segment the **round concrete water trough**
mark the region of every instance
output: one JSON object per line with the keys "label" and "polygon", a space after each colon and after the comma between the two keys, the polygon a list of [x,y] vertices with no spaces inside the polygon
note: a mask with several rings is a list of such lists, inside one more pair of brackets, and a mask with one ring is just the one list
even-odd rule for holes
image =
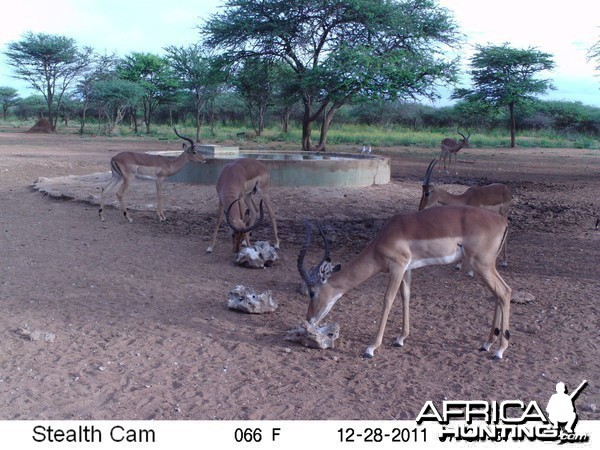
{"label": "round concrete water trough", "polygon": [[[223,167],[237,158],[248,157],[259,159],[270,169],[272,186],[368,186],[382,184],[387,184],[390,180],[390,161],[388,157],[373,155],[333,153],[292,152],[238,151],[236,147],[231,147],[214,151],[204,151],[203,147],[214,147],[212,146],[199,146],[201,152],[205,157],[207,162],[203,164],[194,162],[187,164],[180,172],[168,178],[169,181],[208,185],[214,185]],[[181,152],[156,152],[168,157],[176,157]]]}

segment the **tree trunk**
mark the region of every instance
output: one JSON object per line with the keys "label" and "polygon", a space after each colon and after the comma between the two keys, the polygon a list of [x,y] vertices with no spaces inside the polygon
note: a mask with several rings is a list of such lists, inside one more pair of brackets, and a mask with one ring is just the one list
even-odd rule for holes
{"label": "tree trunk", "polygon": [[46,96],[46,100],[48,109],[48,120],[51,126],[53,132],[55,131],[56,121],[56,120],[52,107],[54,100],[54,93],[50,85],[49,79],[47,82]]}
{"label": "tree trunk", "polygon": [[342,105],[342,103],[334,103],[334,104],[325,115],[322,122],[320,135],[319,142],[316,148],[317,151],[325,151],[326,144],[328,131],[330,127],[332,121],[336,113]]}
{"label": "tree trunk", "polygon": [[516,125],[514,113],[514,103],[509,103],[509,111],[510,125],[510,129],[511,141],[510,148],[515,148],[516,144]]}
{"label": "tree trunk", "polygon": [[289,129],[289,124],[290,114],[291,108],[285,106],[282,115],[282,132],[284,133],[288,133]]}
{"label": "tree trunk", "polygon": [[80,126],[79,134],[82,135],[84,134],[84,131],[86,123],[86,115],[88,107],[87,106],[83,106],[82,111]]}
{"label": "tree trunk", "polygon": [[202,142],[200,141],[200,137],[202,122],[202,118],[201,111],[198,109],[196,112],[196,142]]}
{"label": "tree trunk", "polygon": [[260,105],[258,109],[258,132],[257,136],[261,136],[264,131],[265,125],[265,117],[267,108],[266,105]]}
{"label": "tree trunk", "polygon": [[304,97],[303,100],[304,108],[304,112],[302,122],[302,151],[312,151],[313,149],[311,139],[311,111],[312,103],[310,97]]}

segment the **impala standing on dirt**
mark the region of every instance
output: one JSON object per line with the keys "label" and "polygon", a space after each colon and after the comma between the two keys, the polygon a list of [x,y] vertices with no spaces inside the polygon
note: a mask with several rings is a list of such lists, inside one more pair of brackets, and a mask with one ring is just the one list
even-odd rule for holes
{"label": "impala standing on dirt", "polygon": [[[457,128],[457,133],[461,135],[462,139],[458,140],[458,141],[450,138],[446,138],[441,141],[441,150],[439,159],[441,162],[442,158],[444,162],[444,170],[448,173],[450,166],[452,162],[452,154],[454,157],[456,166],[457,160],[457,152],[463,148],[468,148],[469,144],[468,140],[470,136],[470,132],[467,131],[468,136],[463,135]],[[446,161],[448,158],[448,164],[446,167]]]}
{"label": "impala standing on dirt", "polygon": [[491,331],[481,350],[488,351],[496,339],[500,337],[500,344],[493,359],[501,359],[510,339],[509,316],[511,289],[497,272],[495,262],[507,232],[507,222],[505,217],[484,209],[467,206],[442,206],[412,213],[396,215],[390,218],[375,237],[354,260],[345,266],[337,266],[328,278],[316,279],[308,273],[319,273],[319,268],[308,271],[304,268],[304,261],[310,242],[310,226],[307,230],[305,243],[298,256],[298,267],[301,277],[309,287],[310,299],[306,319],[312,326],[318,326],[342,295],[379,273],[389,273],[389,279],[384,298],[383,311],[375,341],[365,350],[364,357],[372,358],[376,349],[381,345],[388,316],[399,289],[403,304],[403,317],[402,334],[397,337],[395,345],[402,346],[409,333],[409,307],[411,274],[413,269],[433,265],[451,264],[465,257],[496,298]]}
{"label": "impala standing on dirt", "polygon": [[[430,162],[423,181],[422,188],[422,195],[419,206],[419,210],[438,205],[463,205],[483,208],[498,213],[507,218],[512,201],[512,195],[510,190],[506,185],[499,183],[495,183],[488,185],[471,187],[461,194],[452,194],[439,187],[430,183],[431,174],[437,161],[435,159]],[[506,241],[505,240],[504,247],[502,266],[508,267]],[[461,262],[456,265],[457,270],[461,268]],[[469,270],[469,275],[473,277],[473,272]]]}
{"label": "impala standing on dirt", "polygon": [[[240,158],[224,166],[217,180],[216,186],[219,202],[215,227],[210,245],[207,249],[208,254],[212,252],[214,248],[225,207],[227,207],[227,222],[233,231],[233,251],[238,253],[243,238],[249,246],[247,233],[256,227],[256,209],[251,198],[255,193],[261,196],[261,216],[258,220],[262,219],[262,206],[263,200],[271,220],[275,237],[275,248],[278,249],[280,244],[278,234],[276,221],[270,198],[270,174],[265,164],[255,158]],[[250,217],[246,220],[245,206],[249,209]],[[237,207],[233,206],[237,201]]]}
{"label": "impala standing on dirt", "polygon": [[164,178],[176,174],[189,162],[195,161],[206,163],[205,159],[196,150],[193,140],[187,137],[179,135],[175,128],[174,133],[179,137],[189,142],[189,146],[183,145],[184,151],[175,159],[168,159],[160,155],[151,155],[144,153],[122,152],[114,156],[111,160],[112,179],[102,190],[99,213],[100,219],[104,221],[103,213],[105,195],[120,183],[122,183],[116,194],[121,208],[126,219],[132,222],[124,202],[124,195],[126,190],[135,177],[156,179],[156,188],[157,214],[161,222],[166,220],[163,208],[162,186]]}

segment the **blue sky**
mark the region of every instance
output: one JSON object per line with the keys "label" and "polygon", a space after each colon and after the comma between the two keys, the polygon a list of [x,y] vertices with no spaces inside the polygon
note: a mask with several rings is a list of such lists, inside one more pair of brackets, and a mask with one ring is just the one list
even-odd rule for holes
{"label": "blue sky", "polygon": [[[21,0],[12,3],[10,13],[0,15],[0,85],[18,88],[22,95],[28,95],[24,83],[13,78],[3,53],[7,43],[17,41],[28,31],[56,34],[74,38],[79,45],[91,46],[98,52],[114,52],[123,57],[133,51],[160,53],[168,45],[186,45],[197,41],[199,37],[196,27],[211,14],[218,13],[222,0],[173,0],[168,2],[148,0],[55,0],[49,1]],[[556,89],[545,98],[576,101],[600,107],[600,73],[594,70],[594,65],[585,58],[590,47],[600,39],[600,2],[591,0],[570,0],[567,4],[540,0],[438,0],[439,4],[451,10],[462,33],[466,35],[466,43],[459,54],[465,70],[475,45],[500,44],[507,42],[514,48],[534,47],[554,55],[556,69],[545,77],[552,79]],[[446,104],[449,100],[443,97],[439,104]]]}

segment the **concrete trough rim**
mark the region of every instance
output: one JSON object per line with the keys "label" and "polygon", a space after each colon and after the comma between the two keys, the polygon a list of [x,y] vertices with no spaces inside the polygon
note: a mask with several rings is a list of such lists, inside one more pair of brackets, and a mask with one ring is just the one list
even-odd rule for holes
{"label": "concrete trough rim", "polygon": [[[389,183],[391,176],[391,169],[390,160],[388,156],[341,153],[281,151],[261,150],[243,150],[236,156],[206,157],[206,163],[189,163],[177,174],[168,178],[169,181],[208,185],[215,184],[222,167],[238,158],[247,157],[256,157],[268,167],[271,173],[271,181],[273,186],[324,186],[357,187],[385,184]],[[152,154],[160,154],[167,157],[177,157],[182,151],[166,151],[164,152],[152,152]],[[279,154],[283,158],[275,158]]]}

